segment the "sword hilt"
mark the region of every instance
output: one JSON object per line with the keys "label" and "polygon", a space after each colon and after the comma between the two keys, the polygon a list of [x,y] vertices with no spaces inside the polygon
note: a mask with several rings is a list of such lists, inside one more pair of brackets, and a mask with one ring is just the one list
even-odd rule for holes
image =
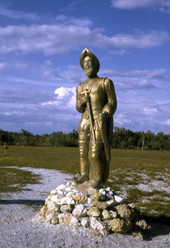
{"label": "sword hilt", "polygon": [[91,111],[90,96],[89,95],[91,91],[87,89],[86,88],[84,92],[81,92],[82,96],[84,94],[86,97],[87,95],[87,109],[88,107],[90,121],[92,134],[93,139],[94,143],[96,141],[95,136],[94,127],[93,120],[92,109]]}
{"label": "sword hilt", "polygon": [[91,91],[87,89],[85,91],[81,92],[81,95],[84,95],[82,94],[86,95],[90,94]]}

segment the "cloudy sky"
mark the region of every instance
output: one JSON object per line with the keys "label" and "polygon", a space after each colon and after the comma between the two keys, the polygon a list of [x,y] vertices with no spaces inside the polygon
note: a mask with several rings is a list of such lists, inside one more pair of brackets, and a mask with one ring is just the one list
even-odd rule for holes
{"label": "cloudy sky", "polygon": [[82,51],[85,47],[89,48],[99,59],[101,66],[98,76],[109,77],[114,82],[118,101],[118,107],[115,116],[115,126],[138,131],[146,131],[170,133],[170,0],[47,0],[31,0],[27,1],[19,0],[0,0],[0,129],[19,132],[23,128],[35,134],[50,133],[59,131],[70,132],[77,128],[81,115],[75,110],[75,93],[77,85],[86,79],[84,73],[79,64],[79,58]]}

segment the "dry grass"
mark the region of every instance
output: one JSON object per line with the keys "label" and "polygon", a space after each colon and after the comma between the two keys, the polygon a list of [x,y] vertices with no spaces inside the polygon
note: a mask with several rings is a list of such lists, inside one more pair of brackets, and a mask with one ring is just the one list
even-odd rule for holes
{"label": "dry grass", "polygon": [[[129,201],[135,202],[142,212],[142,214],[152,216],[164,216],[169,217],[170,184],[169,181],[170,171],[169,173],[170,165],[170,151],[147,151],[135,150],[113,149],[112,152],[112,159],[110,167],[110,175],[107,184],[109,186],[120,194],[128,197]],[[12,147],[14,146],[8,148],[8,154],[5,156],[1,150],[0,155],[0,166],[25,166],[39,168],[44,168],[60,170],[67,173],[75,174],[79,172],[79,152],[78,148],[62,147]],[[18,184],[20,178],[19,173],[15,182],[11,180],[8,174],[10,190],[11,188],[10,184]],[[25,179],[25,183],[31,180],[32,175],[28,175],[28,181]],[[2,192],[4,187],[1,187],[4,181],[0,180],[0,186]],[[2,173],[2,167],[0,170]],[[14,189],[18,191],[18,188]]]}
{"label": "dry grass", "polygon": [[[39,177],[40,179],[39,175],[36,175],[28,171],[26,171],[14,168],[0,168],[0,194],[3,193],[12,192],[21,191],[23,187],[24,186],[28,184],[34,184],[38,183]],[[26,190],[25,188],[24,190]]]}

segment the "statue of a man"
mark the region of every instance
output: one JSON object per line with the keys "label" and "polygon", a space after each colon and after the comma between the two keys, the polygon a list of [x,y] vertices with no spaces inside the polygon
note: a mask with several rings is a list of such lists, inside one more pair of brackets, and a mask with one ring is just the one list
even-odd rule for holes
{"label": "statue of a man", "polygon": [[86,181],[90,182],[90,186],[93,188],[98,188],[102,186],[106,181],[109,175],[110,153],[113,129],[113,114],[115,113],[117,106],[117,101],[114,86],[112,81],[108,78],[99,78],[97,75],[98,70],[99,72],[100,64],[96,56],[89,50],[85,48],[82,53],[80,57],[80,64],[85,73],[88,79],[82,83],[81,82],[77,88],[76,97],[76,109],[82,113],[82,117],[78,127],[79,135],[80,166],[80,171],[81,175],[79,179],[79,183],[82,183]]}

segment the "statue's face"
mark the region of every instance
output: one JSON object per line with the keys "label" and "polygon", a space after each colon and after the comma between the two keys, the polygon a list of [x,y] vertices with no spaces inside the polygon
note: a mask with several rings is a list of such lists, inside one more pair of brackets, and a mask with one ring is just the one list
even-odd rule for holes
{"label": "statue's face", "polygon": [[92,58],[88,56],[87,55],[84,59],[83,64],[84,71],[87,77],[92,77],[96,76],[96,71],[95,64]]}

